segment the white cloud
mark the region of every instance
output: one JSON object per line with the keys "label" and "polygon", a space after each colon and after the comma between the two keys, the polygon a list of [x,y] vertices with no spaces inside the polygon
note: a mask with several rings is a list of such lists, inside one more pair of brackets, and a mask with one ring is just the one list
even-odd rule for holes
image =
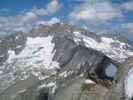
{"label": "white cloud", "polygon": [[48,11],[44,8],[39,8],[39,9],[35,7],[34,7],[31,12],[32,12],[38,16],[43,16],[48,15]]}
{"label": "white cloud", "polygon": [[50,0],[52,1],[48,3],[45,8],[37,8],[35,7],[32,9],[16,16],[0,16],[0,30],[3,31],[9,32],[16,31],[28,31],[32,29],[33,23],[37,23],[35,22],[37,21],[39,17],[44,16],[50,15],[56,13],[56,11],[58,11],[61,6],[61,5],[58,0]]}
{"label": "white cloud", "polygon": [[47,9],[46,9],[48,13],[54,13],[55,12],[60,8],[61,4],[60,5],[58,0],[54,0],[52,1],[47,5]]}
{"label": "white cloud", "polygon": [[30,11],[25,13],[25,15],[23,17],[23,21],[30,21],[31,19],[31,21],[38,18],[38,17],[43,16],[49,15],[54,13],[58,10],[60,10],[58,9],[62,6],[61,5],[58,0],[53,0],[45,6],[47,7],[45,8],[39,8],[39,9],[35,7]]}
{"label": "white cloud", "polygon": [[57,11],[58,11],[61,6],[61,3],[60,5],[59,0],[52,0],[47,6],[46,4],[46,8],[39,8],[41,9],[36,8],[36,7],[32,9],[32,12],[36,14],[38,16],[43,16],[55,13]]}
{"label": "white cloud", "polygon": [[22,22],[32,21],[33,20],[37,19],[38,16],[34,13],[32,12],[26,12],[22,17]]}
{"label": "white cloud", "polygon": [[133,10],[133,1],[128,1],[130,2],[123,3],[121,6],[122,8],[128,11],[129,11]]}
{"label": "white cloud", "polygon": [[61,20],[55,17],[51,18],[50,20],[46,21],[39,21],[35,24],[38,25],[42,24],[45,25],[52,25],[56,23],[59,23],[60,21]]}
{"label": "white cloud", "polygon": [[84,7],[78,10],[77,8],[74,12],[72,12],[70,16],[78,20],[84,20],[93,19],[94,18],[96,13],[95,9],[87,7],[88,8],[84,8]]}
{"label": "white cloud", "polygon": [[27,20],[25,18],[25,21],[21,20],[24,18],[24,14],[23,16],[18,15],[20,16],[14,16],[16,17],[12,16],[4,17],[0,17],[0,23],[1,23],[0,27],[0,31],[11,32],[15,31],[19,31],[23,29],[23,31],[25,31],[31,29],[32,27],[31,23],[27,21],[28,22],[24,22]]}
{"label": "white cloud", "polygon": [[83,0],[85,2],[79,6],[79,5],[76,7],[75,8],[70,14],[70,17],[77,20],[83,20],[87,21],[85,20],[92,21],[103,21],[112,20],[113,18],[117,18],[122,16],[122,13],[120,9],[112,4],[111,2],[105,1],[101,1],[93,2],[90,0],[91,1]]}

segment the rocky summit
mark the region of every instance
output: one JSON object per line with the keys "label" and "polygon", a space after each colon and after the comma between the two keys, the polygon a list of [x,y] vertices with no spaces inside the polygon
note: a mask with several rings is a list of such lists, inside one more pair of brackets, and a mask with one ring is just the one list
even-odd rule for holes
{"label": "rocky summit", "polygon": [[39,25],[27,33],[19,32],[10,35],[2,38],[0,38],[0,100],[129,100],[131,98],[126,90],[126,83],[125,81],[128,74],[129,69],[133,66],[133,58],[132,60],[133,52],[133,47],[127,43],[120,40],[111,38],[109,37],[99,36],[93,33],[80,28],[75,27],[69,24],[62,22],[49,25]]}

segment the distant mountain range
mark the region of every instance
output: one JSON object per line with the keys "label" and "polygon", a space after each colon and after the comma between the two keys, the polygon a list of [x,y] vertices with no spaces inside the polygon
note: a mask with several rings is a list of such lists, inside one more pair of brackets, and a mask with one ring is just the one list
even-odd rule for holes
{"label": "distant mountain range", "polygon": [[[71,74],[74,73],[74,75],[76,75],[82,71],[84,72],[84,69],[80,69],[81,66],[86,65],[89,61],[89,64],[94,63],[95,60],[97,63],[102,55],[104,55],[110,58],[115,61],[119,62],[123,62],[128,58],[133,56],[133,46],[124,38],[119,36],[109,35],[97,35],[93,33],[80,28],[77,28],[69,24],[65,23],[54,23],[56,24],[48,25],[42,25],[42,24],[34,28],[29,32],[27,33],[20,32],[13,34],[11,34],[7,36],[0,39],[0,90],[1,92],[5,90],[15,83],[17,79],[18,80],[26,80],[33,75],[34,77],[38,77],[39,80],[42,80],[56,73],[56,71],[61,70],[65,72],[60,75],[62,75],[67,78],[67,74]],[[56,89],[55,82],[51,82],[52,86],[55,86]],[[69,71],[67,73],[64,71]],[[24,83],[27,84],[30,86],[28,83]],[[96,53],[99,52],[101,53]],[[16,90],[11,90],[14,91]],[[31,99],[26,99],[29,100]]]}

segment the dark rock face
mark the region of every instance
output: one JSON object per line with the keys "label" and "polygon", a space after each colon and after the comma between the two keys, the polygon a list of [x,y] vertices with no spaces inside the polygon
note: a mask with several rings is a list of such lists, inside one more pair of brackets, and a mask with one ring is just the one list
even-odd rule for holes
{"label": "dark rock face", "polygon": [[130,99],[133,100],[133,97]]}
{"label": "dark rock face", "polygon": [[[99,42],[101,41],[100,37],[94,34],[81,29],[76,28],[70,25],[62,23],[58,23],[51,26],[40,25],[39,27],[34,29],[29,33],[25,34],[26,33],[20,33],[7,37],[0,42],[0,62],[1,66],[5,69],[1,75],[3,76],[0,81],[4,80],[3,77],[7,77],[8,73],[12,75],[13,79],[8,82],[3,83],[2,81],[0,84],[0,86],[6,86],[1,92],[0,96],[0,100],[68,100],[72,97],[72,100],[84,100],[88,99],[93,100],[120,100],[123,95],[125,95],[122,89],[124,88],[122,84],[119,85],[120,81],[116,77],[118,72],[122,73],[117,70],[120,66],[120,63],[110,58],[105,54],[93,48],[90,48],[85,45],[84,40],[77,44],[74,40],[74,36],[73,31],[79,31],[87,37],[91,37],[94,41]],[[117,69],[111,72],[110,75],[105,71],[109,67]],[[52,65],[53,60],[58,63],[58,67],[48,68],[56,64],[55,63]],[[87,79],[91,79],[94,83],[83,83]],[[49,46],[52,48],[52,50],[48,56],[46,51],[50,51]],[[117,91],[117,93],[113,95],[112,91]],[[20,76],[24,76],[27,75],[23,80]],[[50,42],[48,37],[53,38]],[[48,59],[52,56],[52,61]],[[14,53],[10,54],[9,50]],[[40,76],[43,76],[43,78],[39,79]],[[42,60],[50,62],[50,64],[46,62]],[[45,40],[43,43],[41,39]],[[30,54],[26,54],[27,51]],[[39,55],[39,61],[37,58]],[[87,88],[81,88],[85,86]],[[119,99],[113,99],[117,97]],[[89,88],[91,85],[92,89]],[[121,93],[122,95],[118,95]],[[94,85],[94,90],[93,88]]]}

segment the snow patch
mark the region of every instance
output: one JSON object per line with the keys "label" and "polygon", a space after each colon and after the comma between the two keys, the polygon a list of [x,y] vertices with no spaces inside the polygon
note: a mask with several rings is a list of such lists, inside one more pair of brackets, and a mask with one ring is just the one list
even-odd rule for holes
{"label": "snow patch", "polygon": [[45,87],[52,88],[52,89],[51,93],[54,94],[57,88],[56,82],[51,82],[47,84],[45,83],[40,86],[39,86],[37,90],[39,90],[45,88]]}
{"label": "snow patch", "polygon": [[83,82],[86,84],[95,84],[95,82],[89,79],[87,79]]}
{"label": "snow patch", "polygon": [[61,73],[60,72],[59,77],[65,77],[66,78],[68,76],[67,71],[65,71]]}
{"label": "snow patch", "polygon": [[23,45],[19,45],[15,48],[21,48],[22,46]]}
{"label": "snow patch", "polygon": [[75,71],[70,70],[72,71],[65,71],[59,74],[59,77],[64,77],[65,78],[73,73]]}
{"label": "snow patch", "polygon": [[25,89],[18,91],[18,94],[23,93],[27,90]]}

